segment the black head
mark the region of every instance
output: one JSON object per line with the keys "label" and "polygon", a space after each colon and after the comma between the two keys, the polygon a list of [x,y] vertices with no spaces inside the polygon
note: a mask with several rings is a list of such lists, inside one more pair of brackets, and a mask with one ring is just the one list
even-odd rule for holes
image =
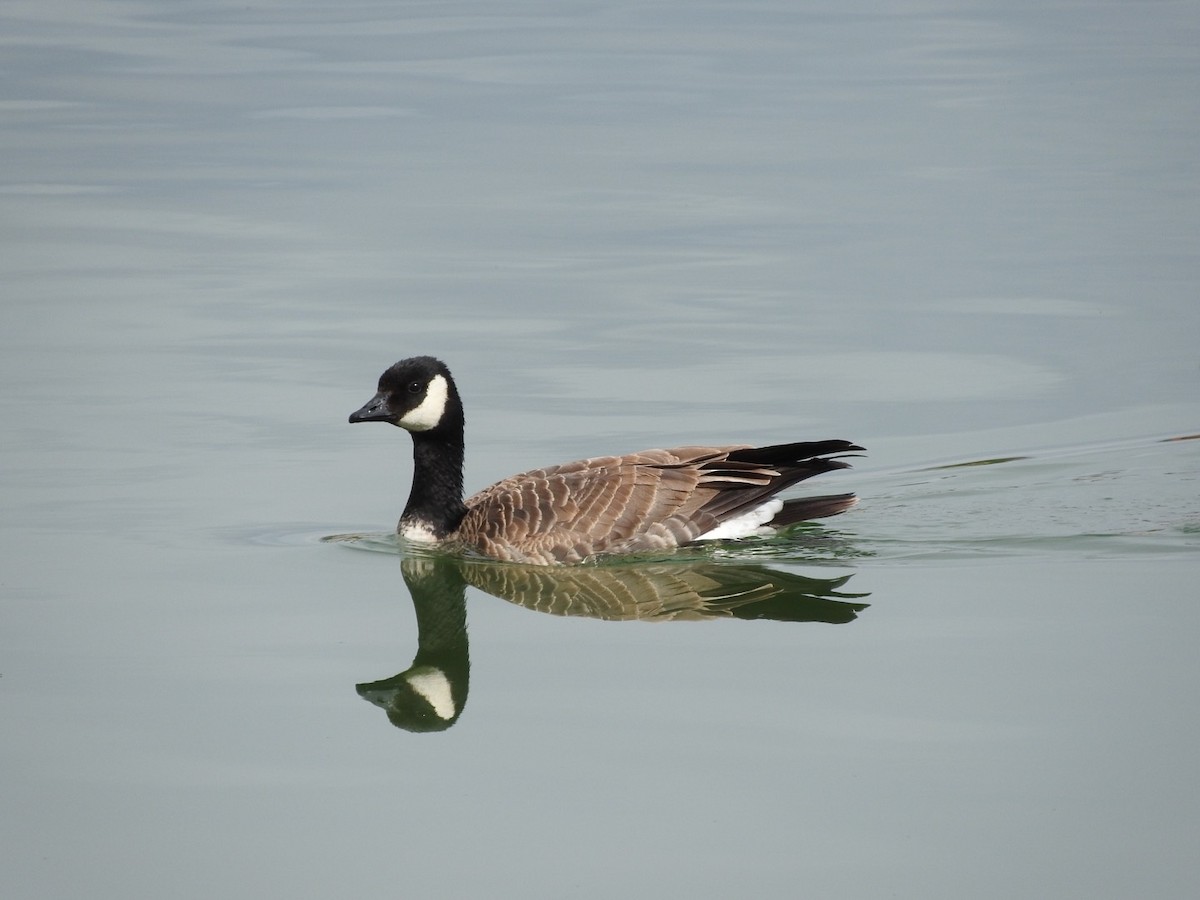
{"label": "black head", "polygon": [[423,356],[403,360],[390,367],[380,378],[376,395],[360,409],[349,416],[349,423],[384,421],[413,432],[426,432],[456,421],[461,425],[461,406],[451,374],[445,364],[433,357]]}

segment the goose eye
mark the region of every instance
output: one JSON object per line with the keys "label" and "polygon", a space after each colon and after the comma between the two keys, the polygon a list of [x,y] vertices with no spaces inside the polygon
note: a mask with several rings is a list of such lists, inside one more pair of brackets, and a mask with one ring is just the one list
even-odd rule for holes
{"label": "goose eye", "polygon": [[415,395],[421,393],[423,389],[422,383],[418,381],[415,381],[408,384],[407,389],[409,393]]}

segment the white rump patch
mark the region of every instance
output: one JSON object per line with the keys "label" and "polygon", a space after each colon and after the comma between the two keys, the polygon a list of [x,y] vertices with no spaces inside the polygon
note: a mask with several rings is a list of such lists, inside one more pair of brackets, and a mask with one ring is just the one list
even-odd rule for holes
{"label": "white rump patch", "polygon": [[740,515],[725,521],[710,531],[700,536],[695,540],[726,540],[742,538],[756,534],[782,510],[784,503],[782,499],[772,499]]}
{"label": "white rump patch", "polygon": [[427,701],[438,716],[445,721],[453,719],[456,711],[449,679],[442,670],[429,666],[418,668],[405,677],[407,681],[417,694]]}
{"label": "white rump patch", "polygon": [[440,423],[445,411],[449,390],[446,378],[440,374],[436,374],[427,386],[424,400],[398,420],[397,424],[410,431],[424,431],[434,428]]}

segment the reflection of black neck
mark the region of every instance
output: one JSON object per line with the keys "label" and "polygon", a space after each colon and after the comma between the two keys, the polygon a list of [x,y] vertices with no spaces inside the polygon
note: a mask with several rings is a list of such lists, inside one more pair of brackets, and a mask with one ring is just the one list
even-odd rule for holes
{"label": "reflection of black neck", "polygon": [[[418,650],[409,668],[389,679],[356,685],[359,695],[385,709],[393,724],[406,730],[417,732],[446,730],[456,722],[466,702],[469,684],[469,664],[464,583],[453,560],[415,557],[402,561],[403,576],[412,598],[418,626]],[[449,690],[450,712],[436,702],[430,702],[430,683],[447,685]]]}
{"label": "reflection of black neck", "polygon": [[445,421],[436,428],[429,431],[412,433],[414,466],[412,488],[400,522],[421,523],[432,530],[437,538],[443,538],[456,528],[467,510],[463,502],[463,467],[464,455],[463,426],[461,412],[456,415],[448,407]]}

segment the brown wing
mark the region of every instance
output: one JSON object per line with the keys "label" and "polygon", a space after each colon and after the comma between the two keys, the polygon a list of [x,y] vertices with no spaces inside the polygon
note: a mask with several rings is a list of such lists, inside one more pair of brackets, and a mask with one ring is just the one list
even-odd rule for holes
{"label": "brown wing", "polygon": [[624,553],[675,547],[694,539],[718,522],[712,515],[698,514],[699,507],[712,496],[712,489],[697,491],[704,476],[701,466],[740,447],[689,447],[670,450],[649,450],[627,455],[592,458],[514,475],[467,499],[468,512],[454,535],[491,558],[545,564],[578,562],[587,557],[605,553]]}
{"label": "brown wing", "polygon": [[[491,558],[538,564],[574,563],[600,554],[624,554],[668,550],[689,543],[725,521],[755,507],[797,481],[848,465],[830,455],[862,449],[845,441],[822,441],[769,446],[686,447],[588,459],[515,475],[467,499],[468,512],[452,537]],[[846,494],[821,507],[829,515],[853,505]]]}

